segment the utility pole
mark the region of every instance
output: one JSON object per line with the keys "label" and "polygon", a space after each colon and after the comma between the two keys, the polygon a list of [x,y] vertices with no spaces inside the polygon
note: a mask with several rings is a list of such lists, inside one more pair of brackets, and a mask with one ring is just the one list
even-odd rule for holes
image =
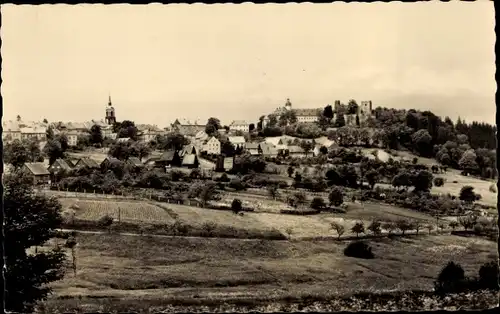
{"label": "utility pole", "polygon": [[118,222],[121,222],[121,209],[122,208],[118,207]]}

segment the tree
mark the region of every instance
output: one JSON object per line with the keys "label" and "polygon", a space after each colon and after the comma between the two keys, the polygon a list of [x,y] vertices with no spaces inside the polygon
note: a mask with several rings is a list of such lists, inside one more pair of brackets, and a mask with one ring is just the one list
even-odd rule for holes
{"label": "tree", "polygon": [[306,157],[307,155],[314,147],[314,143],[311,141],[307,141],[303,140],[305,141],[301,141],[300,146],[305,152]]}
{"label": "tree", "polygon": [[421,228],[423,227],[421,222],[418,220],[414,220],[414,221],[410,223],[411,227],[415,229],[416,230],[416,234],[418,235]]}
{"label": "tree", "polygon": [[356,126],[360,127],[360,119],[358,113],[356,116]]}
{"label": "tree", "polygon": [[254,123],[250,123],[249,126],[249,132],[251,132],[255,130],[256,128],[255,124]]}
{"label": "tree", "polygon": [[432,188],[433,176],[429,171],[423,170],[418,172],[416,176],[413,178],[412,183],[414,187],[415,191],[421,191],[423,192],[428,191]]}
{"label": "tree", "polygon": [[288,176],[291,178],[294,172],[294,168],[291,166],[289,166],[287,170]]}
{"label": "tree", "polygon": [[274,200],[276,200],[279,194],[278,186],[275,184],[269,184],[271,185],[267,185],[267,188],[266,186],[269,196]]}
{"label": "tree", "polygon": [[217,130],[221,128],[221,124],[219,119],[212,117],[210,118],[209,118],[205,128],[205,132],[210,136],[213,136],[217,131]]}
{"label": "tree", "polygon": [[428,230],[429,235],[430,235],[432,230],[433,230],[433,226],[431,224],[427,224],[423,227]]}
{"label": "tree", "polygon": [[44,117],[43,122],[44,124],[48,124],[48,120],[45,118]]}
{"label": "tree", "polygon": [[336,231],[337,235],[338,235],[338,239],[345,233],[345,229],[344,225],[341,224],[336,222],[331,222],[331,228]]}
{"label": "tree", "polygon": [[13,142],[7,143],[4,147],[4,161],[12,165],[16,169],[22,167],[25,163],[30,161],[31,157],[29,152],[27,148],[22,142],[18,140],[14,140]]}
{"label": "tree", "polygon": [[337,128],[344,127],[346,125],[345,118],[343,113],[338,113],[336,119],[335,123],[335,127],[339,127]]}
{"label": "tree", "polygon": [[135,142],[131,145],[130,146],[130,155],[133,156],[137,157],[142,160],[144,158],[148,156],[151,152],[151,147],[145,143],[139,142]]}
{"label": "tree", "polygon": [[375,170],[371,170],[367,172],[365,176],[371,189],[373,189],[375,185],[378,181],[379,179],[378,172]]}
{"label": "tree", "polygon": [[464,152],[464,153],[458,163],[459,166],[466,174],[473,173],[478,170],[478,165],[476,161],[477,157],[475,152],[471,149]]}
{"label": "tree", "polygon": [[499,273],[499,267],[497,261],[492,261],[482,265],[479,270],[479,282],[480,286],[484,288],[498,291],[499,287],[498,283]]}
{"label": "tree", "polygon": [[407,188],[412,185],[411,175],[408,172],[404,171],[400,173],[393,177],[392,184],[393,186],[397,188],[402,187]]}
{"label": "tree", "polygon": [[236,214],[238,214],[241,210],[242,212],[242,204],[241,200],[237,199],[233,199],[231,206],[232,211]]}
{"label": "tree", "polygon": [[337,187],[333,187],[329,194],[329,201],[330,205],[339,206],[343,203],[343,194],[341,189]]}
{"label": "tree", "polygon": [[12,175],[4,175],[4,224],[3,228],[6,241],[4,241],[4,261],[6,266],[4,270],[5,286],[5,305],[7,311],[24,312],[32,312],[37,301],[44,300],[51,290],[49,283],[61,279],[63,275],[63,269],[65,254],[59,247],[42,252],[28,253],[27,249],[37,246],[41,246],[56,235],[56,229],[62,227],[61,204],[54,198],[48,198],[34,194],[28,182],[26,177],[17,172]]}
{"label": "tree", "polygon": [[416,131],[412,136],[412,140],[414,144],[416,150],[421,156],[428,157],[432,155],[432,137],[427,130],[423,129]]}
{"label": "tree", "polygon": [[411,224],[408,220],[404,219],[401,219],[396,222],[396,224],[397,228],[401,230],[403,235],[405,234],[405,232],[411,229]]}
{"label": "tree", "polygon": [[454,230],[459,226],[459,225],[458,221],[454,221],[456,220],[452,221],[449,223],[449,227],[453,228],[451,229]]}
{"label": "tree", "polygon": [[328,154],[328,148],[324,146],[321,146],[319,150],[321,154],[326,155]]}
{"label": "tree", "polygon": [[351,99],[352,100],[349,100],[347,108],[347,114],[357,114],[358,112],[359,106],[355,100]]}
{"label": "tree", "polygon": [[46,136],[47,140],[50,140],[54,138],[54,133],[53,128],[49,126],[46,131]]}
{"label": "tree", "polygon": [[459,197],[459,199],[469,204],[472,204],[476,199],[476,195],[474,192],[474,187],[470,186],[463,186],[461,189]]}
{"label": "tree", "polygon": [[93,144],[102,144],[104,139],[103,138],[101,127],[98,125],[93,125],[90,130],[90,142]]}
{"label": "tree", "polygon": [[208,182],[210,183],[203,184],[198,195],[201,202],[201,206],[204,207],[206,206],[208,202],[217,198],[216,185],[212,182]]}
{"label": "tree", "polygon": [[440,177],[436,177],[434,180],[434,184],[436,187],[440,187],[444,185],[444,179]]}
{"label": "tree", "polygon": [[311,205],[311,208],[319,210],[323,209],[326,205],[326,204],[323,198],[321,197],[314,197],[312,201],[310,207]]}
{"label": "tree", "polygon": [[60,142],[53,139],[48,141],[44,148],[45,153],[48,155],[49,159],[49,164],[52,165],[52,163],[57,159],[62,158],[65,156],[64,155]]}
{"label": "tree", "polygon": [[357,234],[356,235],[358,238],[359,236],[359,234],[365,232],[365,228],[363,222],[356,222],[352,228],[351,229],[352,232]]}
{"label": "tree", "polygon": [[301,191],[294,193],[293,197],[296,205],[299,205],[304,204],[307,198],[305,193]]}
{"label": "tree", "polygon": [[386,222],[382,224],[382,228],[388,231],[389,234],[393,234],[391,233],[397,228],[395,223],[391,221],[387,221],[389,222]]}
{"label": "tree", "polygon": [[371,222],[371,224],[366,228],[370,231],[375,235],[380,235],[381,233],[381,226],[382,226],[381,222],[377,219],[376,219]]}
{"label": "tree", "polygon": [[119,127],[117,137],[120,138],[130,138],[134,140],[137,140],[138,130],[134,122],[127,120],[123,120],[119,125]]}
{"label": "tree", "polygon": [[327,105],[324,109],[322,115],[327,119],[328,123],[330,123],[334,116],[333,110],[331,105]]}

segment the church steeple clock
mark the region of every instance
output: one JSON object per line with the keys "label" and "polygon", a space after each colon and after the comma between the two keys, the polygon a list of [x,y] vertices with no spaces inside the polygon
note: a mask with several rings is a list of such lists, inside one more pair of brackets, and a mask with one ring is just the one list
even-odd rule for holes
{"label": "church steeple clock", "polygon": [[115,110],[113,106],[112,107],[111,96],[109,96],[108,105],[106,109],[106,115],[105,120],[108,125],[112,125],[117,122],[116,121]]}

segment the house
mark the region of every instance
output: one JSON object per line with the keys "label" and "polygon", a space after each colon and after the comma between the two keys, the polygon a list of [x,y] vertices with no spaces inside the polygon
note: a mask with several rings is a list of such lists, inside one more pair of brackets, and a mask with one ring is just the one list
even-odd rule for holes
{"label": "house", "polygon": [[120,160],[114,157],[107,156],[100,164],[100,168],[103,169],[105,169],[109,167],[111,163],[119,163],[120,161]]}
{"label": "house", "polygon": [[228,157],[218,156],[216,164],[216,169],[219,171],[229,171],[233,169],[234,165],[234,157]]}
{"label": "house", "polygon": [[69,164],[66,160],[62,159],[57,159],[49,166],[48,171],[51,173],[56,173],[61,171],[70,172],[72,169],[72,165]]}
{"label": "house", "polygon": [[194,141],[204,142],[204,141],[208,140],[210,136],[203,130],[196,133],[196,135],[194,137]]}
{"label": "house", "polygon": [[268,137],[267,139],[266,137],[265,143],[269,144],[274,147],[275,147],[278,153],[285,153],[288,147],[286,140],[289,138],[283,137]]}
{"label": "house", "polygon": [[202,147],[202,151],[205,152],[210,155],[220,155],[221,153],[221,143],[217,138],[212,136],[212,137],[205,141]]}
{"label": "house", "polygon": [[287,153],[289,157],[296,158],[301,158],[306,157],[306,153],[305,151],[302,147],[295,145],[291,145],[293,146],[288,146]]}
{"label": "house", "polygon": [[33,185],[46,185],[50,184],[50,173],[45,166],[45,164],[40,162],[36,162],[34,163],[25,163],[23,166],[22,171],[26,174],[32,178]]}
{"label": "house", "polygon": [[129,157],[127,160],[127,164],[128,164],[134,168],[140,168],[144,167],[144,165],[138,157]]}
{"label": "house", "polygon": [[247,122],[243,120],[234,120],[229,126],[231,131],[241,131],[247,133],[250,131],[250,124]]}
{"label": "house", "polygon": [[242,136],[229,136],[228,139],[231,144],[234,145],[235,148],[243,148],[246,142],[245,138]]}
{"label": "house", "polygon": [[46,140],[46,128],[38,127],[34,126],[36,127],[21,127],[20,130],[21,136],[21,140],[33,139],[37,140],[42,141]]}
{"label": "house", "polygon": [[14,121],[3,121],[2,124],[2,129],[3,127],[2,134],[2,140],[5,142],[10,142],[16,140],[21,140],[21,132],[18,124]]}
{"label": "house", "polygon": [[199,166],[199,162],[198,158],[196,154],[185,154],[182,159],[182,166],[190,168],[198,168]]}
{"label": "house", "polygon": [[307,109],[295,109],[292,111],[296,114],[297,122],[302,123],[314,123],[319,121],[319,115],[321,111],[320,110],[315,108],[313,109],[305,108]]}
{"label": "house", "polygon": [[72,147],[77,146],[78,140],[78,136],[82,135],[79,132],[72,130],[69,131],[61,132],[62,135],[63,133],[66,137],[68,141],[68,146]]}
{"label": "house", "polygon": [[84,158],[80,158],[77,163],[76,163],[74,168],[78,169],[79,168],[87,167],[91,169],[99,169],[100,167],[100,166],[97,162],[92,159],[87,157],[82,157]]}
{"label": "house", "polygon": [[266,143],[264,142],[259,144],[263,156],[269,158],[274,158],[278,156],[278,151],[276,147],[270,143]]}
{"label": "house", "polygon": [[205,130],[206,124],[199,120],[191,121],[184,119],[176,119],[172,125],[171,124],[171,129],[185,135],[193,136],[199,132]]}
{"label": "house", "polygon": [[158,160],[155,161],[155,167],[162,167],[162,168],[170,166],[180,166],[182,162],[182,160],[177,150],[168,150],[163,153]]}
{"label": "house", "polygon": [[138,133],[138,139],[139,141],[147,143],[152,141],[155,140],[158,135],[163,135],[165,132],[155,125],[154,125],[141,124],[137,126],[139,132]]}
{"label": "house", "polygon": [[245,143],[245,150],[252,155],[260,155],[261,153],[261,151],[259,143],[255,143],[255,142],[253,143]]}

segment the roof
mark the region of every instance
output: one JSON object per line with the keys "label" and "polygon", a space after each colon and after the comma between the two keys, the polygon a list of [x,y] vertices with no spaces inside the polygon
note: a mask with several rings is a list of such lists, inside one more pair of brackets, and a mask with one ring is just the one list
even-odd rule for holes
{"label": "roof", "polygon": [[46,133],[46,128],[38,127],[24,127],[20,128],[20,130],[21,133],[35,134],[39,134]]}
{"label": "roof", "polygon": [[194,138],[196,139],[194,140],[199,140],[197,139],[203,140],[207,139],[209,137],[207,133],[206,132],[202,130],[203,131],[200,131],[196,134]]}
{"label": "roof", "polygon": [[14,121],[8,120],[10,121],[2,121],[2,126],[4,133],[5,131],[14,132],[20,132],[19,124],[15,121]]}
{"label": "roof", "polygon": [[229,136],[228,139],[232,144],[244,144],[246,141],[244,137],[242,136]]}
{"label": "roof", "polygon": [[182,161],[182,165],[194,165],[196,160],[197,160],[197,156],[194,154],[185,154]]}
{"label": "roof", "polygon": [[[176,152],[173,150],[167,150],[169,151],[165,151],[158,159],[160,161],[172,161],[174,159],[175,155]],[[152,159],[154,160],[155,158],[153,157],[149,159],[151,160]]]}
{"label": "roof", "polygon": [[315,139],[316,144],[318,144],[327,147],[331,146],[331,145],[335,142],[329,139],[325,136]]}
{"label": "roof", "polygon": [[265,143],[272,144],[274,146],[278,145],[280,141],[285,142],[285,138],[284,140],[281,136],[277,137],[268,137],[265,139]]}
{"label": "roof", "polygon": [[291,110],[295,113],[296,116],[317,116],[320,111],[321,113],[320,109],[316,108],[308,108],[304,109],[295,109]]}
{"label": "roof", "polygon": [[233,125],[248,125],[250,124],[246,121],[242,120],[234,120],[230,125],[230,126]]}
{"label": "roof", "polygon": [[143,166],[143,164],[139,158],[137,157],[130,157],[129,156],[128,161],[135,166]]}
{"label": "roof", "polygon": [[193,144],[189,144],[185,146],[184,146],[181,152],[180,151],[181,156],[183,156],[187,154],[191,154],[193,150],[196,152],[197,152],[197,150]]}
{"label": "roof", "polygon": [[275,146],[271,144],[267,143],[261,143],[260,146],[262,150],[262,154],[265,155],[277,155],[278,153],[278,152]]}
{"label": "roof", "polygon": [[68,162],[63,159],[56,159],[52,165],[50,167],[57,165],[64,170],[69,171],[73,168],[72,167]]}
{"label": "roof", "polygon": [[245,148],[248,149],[258,149],[259,147],[259,143],[253,142],[249,142],[245,143]]}
{"label": "roof", "polygon": [[114,157],[108,156],[101,162],[103,162],[107,160],[109,162],[119,162],[119,159],[118,159]]}
{"label": "roof", "polygon": [[288,146],[289,153],[305,153],[305,151],[302,147],[294,145],[290,146]]}
{"label": "roof", "polygon": [[45,166],[44,163],[38,162],[36,163],[26,163],[24,164],[30,172],[34,175],[49,175],[50,173]]}
{"label": "roof", "polygon": [[124,138],[119,138],[118,137],[117,142],[129,142],[127,141],[132,140],[128,137]]}
{"label": "roof", "polygon": [[100,167],[98,163],[94,160],[88,157],[84,157],[79,159],[78,163],[82,163],[82,164],[91,168],[98,168]]}
{"label": "roof", "polygon": [[176,119],[173,124],[179,124],[185,126],[204,126],[207,124],[202,121],[198,119],[196,120],[191,120],[180,118],[182,119]]}

